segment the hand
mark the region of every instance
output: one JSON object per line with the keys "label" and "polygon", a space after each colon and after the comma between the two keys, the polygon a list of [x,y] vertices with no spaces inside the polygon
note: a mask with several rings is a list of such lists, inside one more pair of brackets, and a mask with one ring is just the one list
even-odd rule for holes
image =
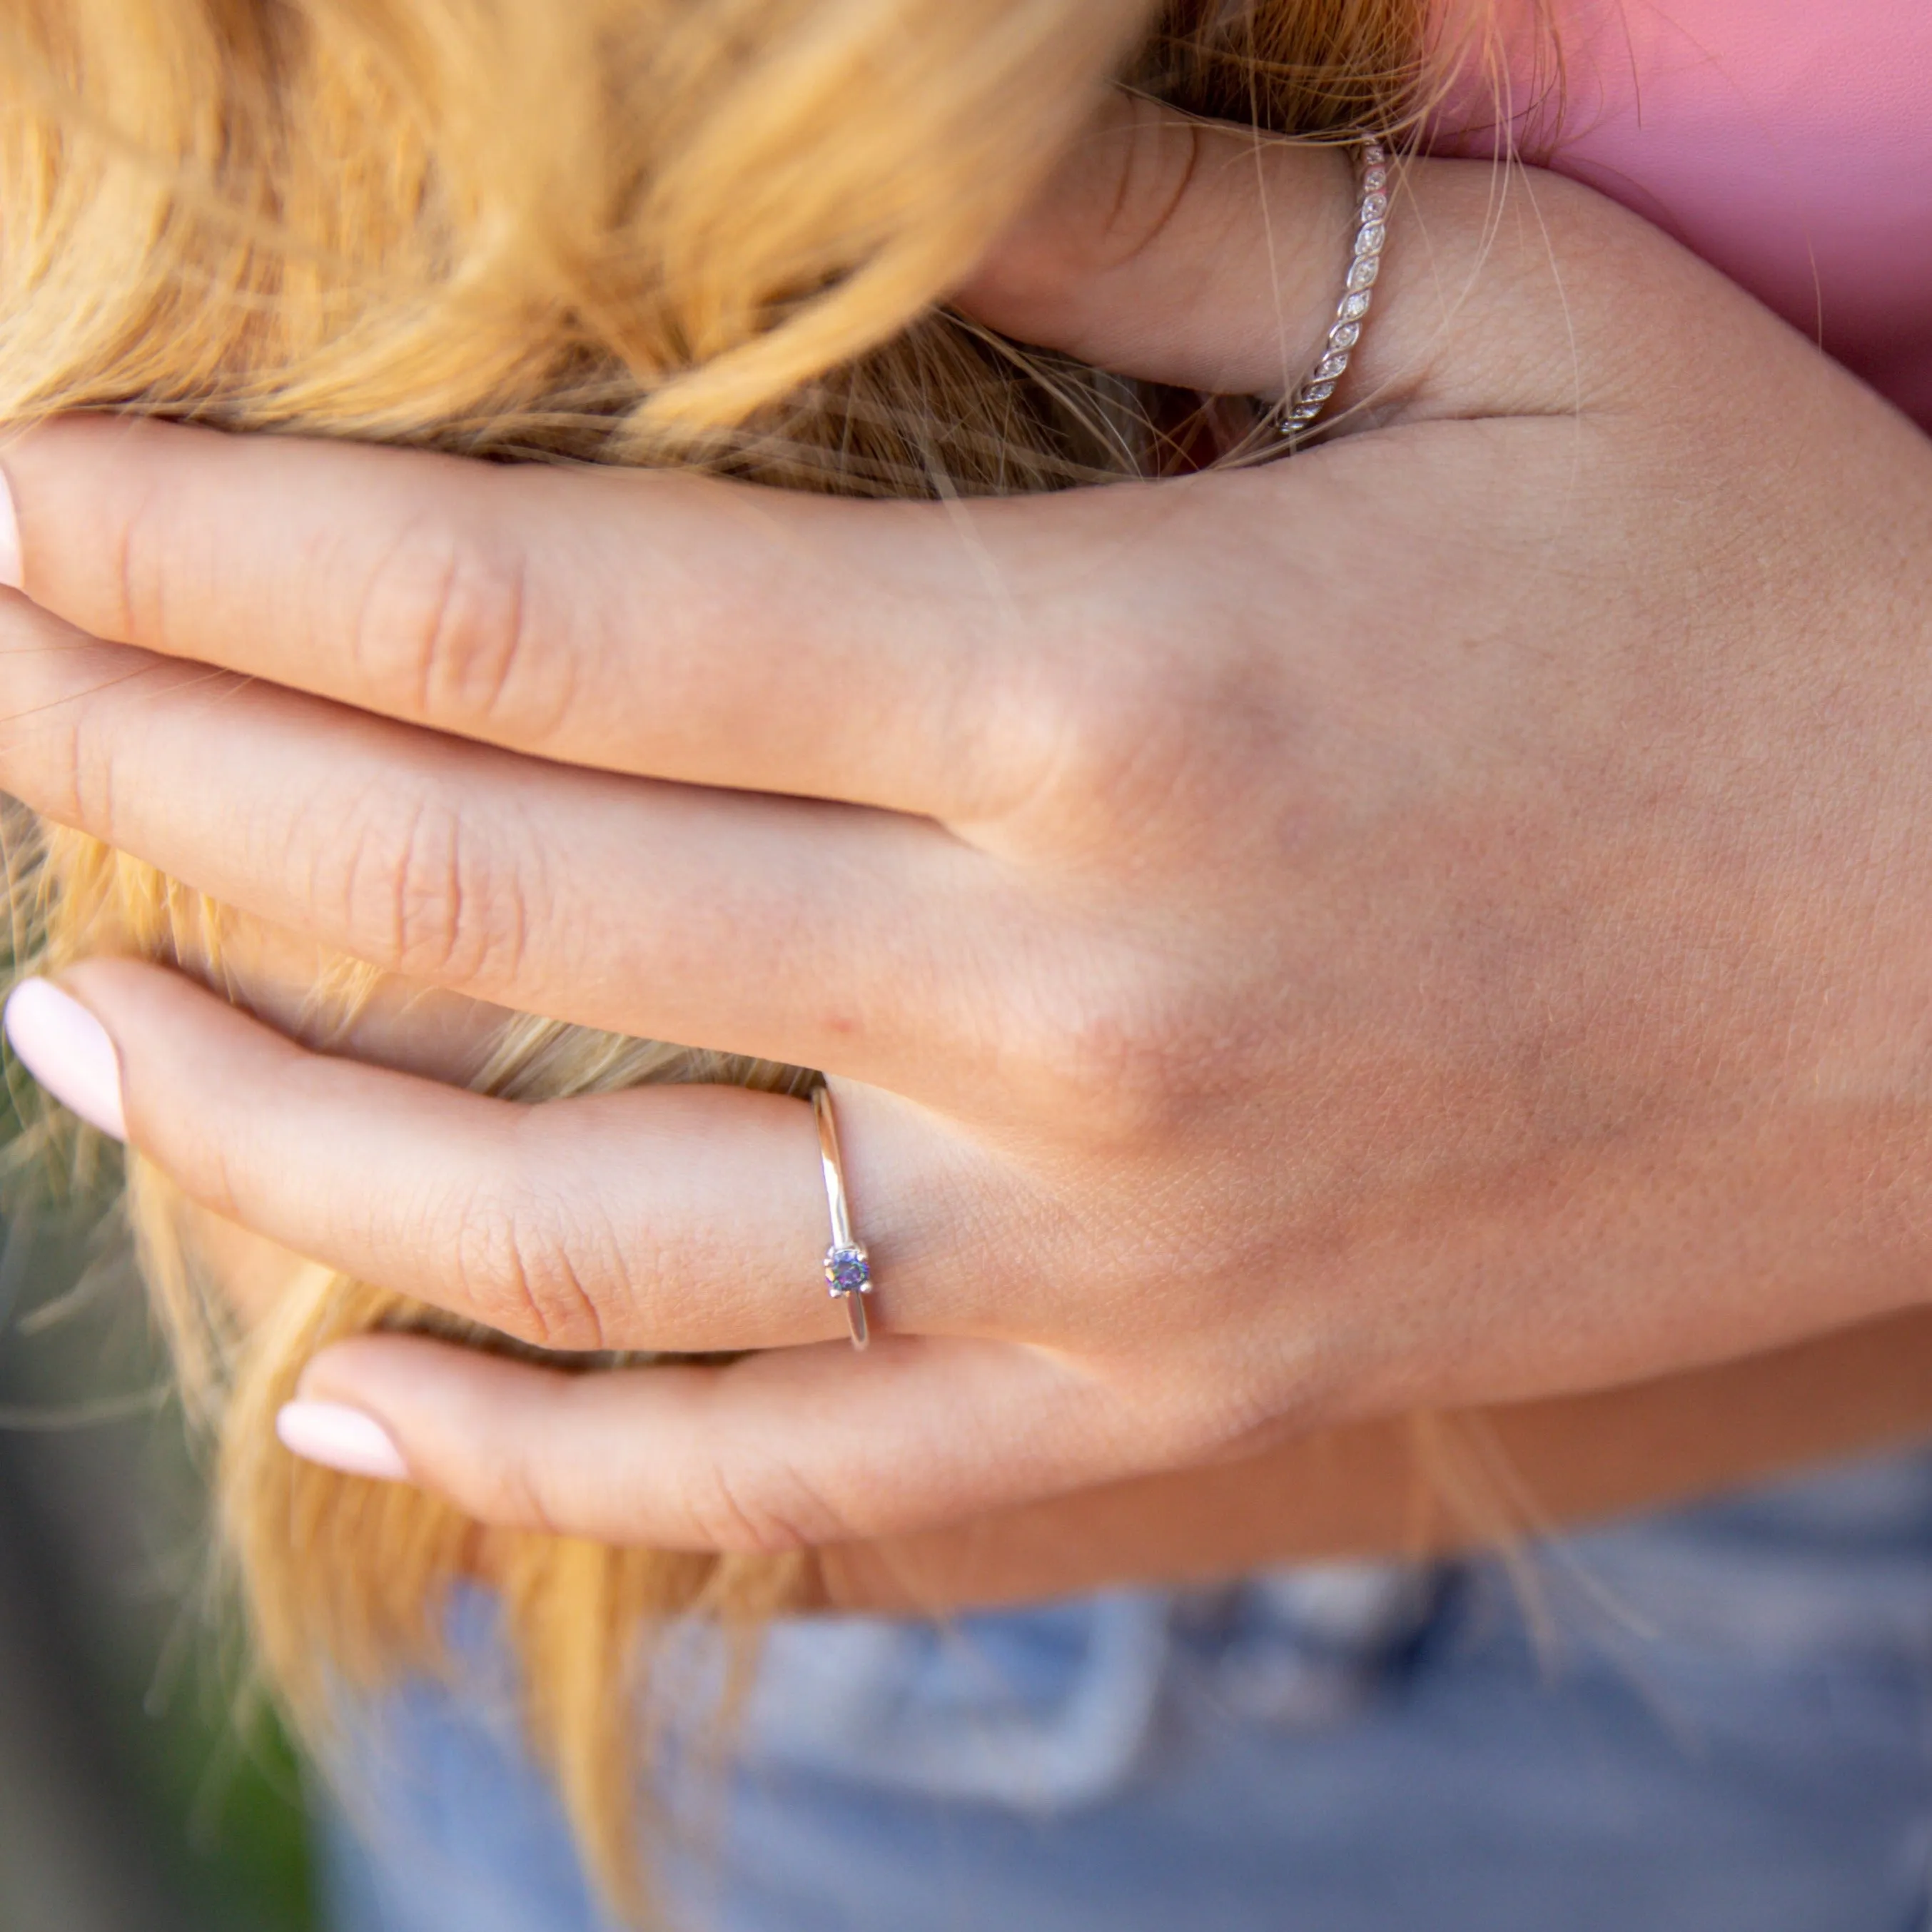
{"label": "hand", "polygon": [[1102,1486],[913,1535],[826,1546],[814,1554],[814,1598],[825,1607],[924,1616],[1136,1586],[1220,1582],[1290,1562],[1376,1560],[1416,1562],[1688,1501],[1818,1466],[1922,1445],[1932,1425],[1932,1310],[1921,1308],[1742,1360],[1618,1388],[1492,1408],[1366,1421],[1282,1441],[1254,1455]]}
{"label": "hand", "polygon": [[[1735,1355],[1924,1298],[1932,1174],[1932,450],[1857,384],[1664,238],[1560,182],[1430,163],[1408,172],[1353,387],[1355,432],[1284,465],[1023,501],[934,506],[818,500],[682,477],[490,469],[412,454],[68,422],[8,447],[28,595],[0,612],[4,781],[25,800],[276,926],[422,984],[574,1021],[824,1067],[832,1078],[884,1339],[855,1358],[816,1274],[826,1228],[809,1115],[796,1101],[719,1088],[652,1089],[524,1108],[299,1048],[160,968],[99,961],[67,982],[111,1035],[128,1133],[200,1202],[304,1254],[551,1348],[758,1352],[740,1361],[576,1377],[406,1336],[368,1336],[317,1358],[303,1394],[374,1418],[410,1476],[482,1518],[668,1545],[760,1548],[908,1530],[1404,1406],[1515,1400]],[[1226,393],[1282,389],[1312,358],[1333,303],[1349,191],[1343,161],[1122,110],[964,295],[990,324],[1131,373]]]}

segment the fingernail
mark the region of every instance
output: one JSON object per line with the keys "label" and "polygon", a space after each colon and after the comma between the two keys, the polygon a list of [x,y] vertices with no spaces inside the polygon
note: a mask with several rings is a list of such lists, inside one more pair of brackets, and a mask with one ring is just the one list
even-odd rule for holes
{"label": "fingernail", "polygon": [[12,491],[4,469],[0,469],[0,585],[17,590],[24,589],[24,576],[18,518]]}
{"label": "fingernail", "polygon": [[40,1084],[84,1120],[118,1142],[127,1139],[118,1054],[106,1030],[85,1006],[49,981],[36,976],[21,982],[7,999],[4,1012],[4,1030],[18,1058]]}
{"label": "fingernail", "polygon": [[388,1481],[406,1481],[410,1472],[399,1448],[386,1429],[366,1413],[346,1406],[324,1402],[298,1400],[284,1406],[278,1414],[276,1428],[279,1440],[291,1453],[306,1460],[347,1474]]}

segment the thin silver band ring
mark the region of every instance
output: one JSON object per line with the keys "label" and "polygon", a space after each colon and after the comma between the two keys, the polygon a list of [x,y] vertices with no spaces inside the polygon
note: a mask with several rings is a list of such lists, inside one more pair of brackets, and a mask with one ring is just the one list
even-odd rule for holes
{"label": "thin silver band ring", "polygon": [[872,1274],[867,1250],[854,1235],[832,1102],[829,1089],[822,1084],[813,1089],[812,1100],[830,1214],[832,1239],[822,1265],[830,1294],[844,1304],[852,1348],[862,1352],[868,1347],[870,1336],[866,1298],[872,1291]]}
{"label": "thin silver band ring", "polygon": [[1312,428],[1345,376],[1368,316],[1387,240],[1390,162],[1386,142],[1374,136],[1361,141],[1358,146],[1358,192],[1354,236],[1342,295],[1326,338],[1322,355],[1309,376],[1271,412],[1271,426],[1283,440],[1282,454],[1294,451]]}

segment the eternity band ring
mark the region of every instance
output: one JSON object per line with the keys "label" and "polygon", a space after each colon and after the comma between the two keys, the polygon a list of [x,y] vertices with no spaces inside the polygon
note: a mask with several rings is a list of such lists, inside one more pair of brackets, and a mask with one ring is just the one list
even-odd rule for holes
{"label": "eternity band ring", "polygon": [[1310,430],[1346,373],[1371,308],[1388,234],[1389,157],[1387,145],[1378,137],[1369,137],[1358,145],[1359,180],[1354,236],[1345,286],[1319,358],[1309,376],[1270,413],[1270,424],[1282,440],[1282,454],[1293,452]]}
{"label": "eternity band ring", "polygon": [[812,1102],[830,1219],[831,1240],[822,1265],[830,1296],[844,1303],[853,1348],[862,1352],[871,1340],[865,1298],[872,1293],[872,1275],[867,1250],[854,1235],[832,1101],[829,1089],[822,1084],[813,1089]]}

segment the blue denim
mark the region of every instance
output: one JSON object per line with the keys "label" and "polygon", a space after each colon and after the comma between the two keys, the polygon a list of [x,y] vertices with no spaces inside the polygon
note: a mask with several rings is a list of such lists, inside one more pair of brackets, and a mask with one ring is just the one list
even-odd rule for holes
{"label": "blue denim", "polygon": [[[1219,1591],[1115,1592],[1067,1606],[964,1618],[948,1626],[859,1618],[787,1622],[772,1632],[727,1778],[674,1749],[653,1861],[677,1932],[1928,1932],[1932,1912],[1932,1456],[1879,1462],[1538,1546],[1527,1563],[1284,1570]],[[338,1932],[614,1932],[589,1898],[553,1797],[518,1744],[514,1684],[487,1598],[469,1595],[452,1612],[463,1691],[416,1684],[359,1720],[354,1826],[338,1830],[332,1880]],[[659,1676],[700,1707],[722,1666],[704,1633],[674,1642]]]}

